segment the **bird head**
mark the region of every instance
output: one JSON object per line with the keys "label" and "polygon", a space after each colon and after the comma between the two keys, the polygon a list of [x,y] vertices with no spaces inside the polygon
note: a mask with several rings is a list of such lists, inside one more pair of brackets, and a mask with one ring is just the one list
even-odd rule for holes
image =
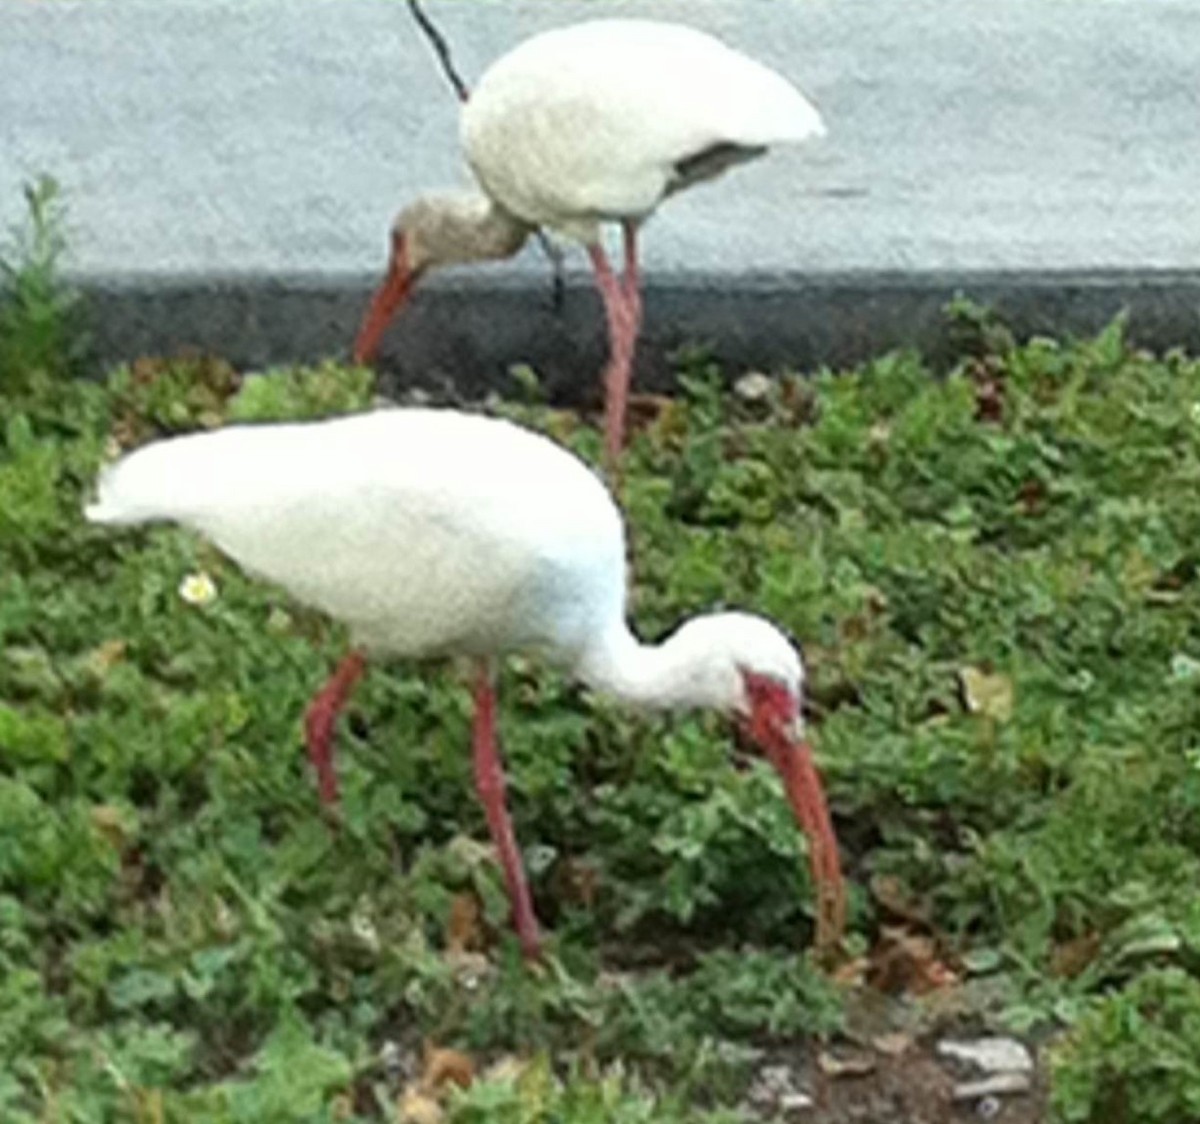
{"label": "bird head", "polygon": [[672,642],[682,649],[693,648],[691,661],[697,694],[730,710],[743,733],[754,742],[779,774],[797,820],[808,837],[814,881],[818,892],[818,943],[826,947],[838,944],[844,924],[844,892],[836,841],[822,785],[806,735],[801,712],[804,671],[799,651],[778,628],[760,617],[742,613],[720,613],[693,620],[681,627]]}
{"label": "bird head", "polygon": [[805,677],[799,651],[778,627],[761,617],[744,612],[721,612],[698,617],[684,623],[669,640],[681,667],[687,667],[692,705],[713,705],[733,715],[748,731],[796,722]]}
{"label": "bird head", "polygon": [[511,256],[518,251],[528,236],[530,228],[491,203],[485,196],[472,193],[450,193],[421,197],[403,208],[392,223],[391,246],[386,273],[364,318],[354,348],[355,362],[372,363],[388,324],[410,296],[418,280],[427,270],[444,266]]}

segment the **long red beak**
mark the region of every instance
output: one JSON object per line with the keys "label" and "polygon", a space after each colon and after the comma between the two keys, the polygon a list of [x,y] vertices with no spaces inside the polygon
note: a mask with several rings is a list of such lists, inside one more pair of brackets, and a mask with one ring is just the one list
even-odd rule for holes
{"label": "long red beak", "polygon": [[822,782],[814,762],[811,747],[807,742],[792,739],[775,728],[768,732],[763,730],[758,738],[766,751],[768,758],[781,776],[792,808],[809,841],[810,865],[817,901],[815,945],[820,952],[833,952],[839,947],[844,933],[846,916],[845,889],[836,839]]}
{"label": "long red beak", "polygon": [[355,363],[368,364],[374,362],[384,333],[395,314],[409,296],[419,275],[409,267],[403,235],[398,234],[393,237],[393,248],[386,275],[374,296],[360,328],[353,350],[353,359]]}

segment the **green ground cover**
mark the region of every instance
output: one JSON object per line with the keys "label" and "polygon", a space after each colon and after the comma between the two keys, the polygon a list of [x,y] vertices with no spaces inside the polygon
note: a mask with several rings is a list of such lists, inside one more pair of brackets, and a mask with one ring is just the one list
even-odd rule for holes
{"label": "green ground cover", "polygon": [[[740,754],[720,720],[631,717],[530,662],[513,660],[502,679],[502,726],[515,820],[551,939],[546,970],[527,972],[506,929],[503,891],[471,787],[467,695],[450,667],[374,669],[339,734],[346,821],[336,835],[321,820],[300,738],[303,705],[344,647],[339,630],[238,571],[194,537],[163,529],[117,533],[84,525],[78,513],[99,462],[118,445],[232,419],[310,416],[364,406],[372,395],[369,373],[328,366],[243,381],[219,359],[144,361],[94,379],[77,346],[76,308],[56,280],[52,199],[38,193],[37,222],[11,255],[0,314],[0,1120],[246,1123],[433,1118],[434,1104],[413,1091],[425,1042],[501,1067],[437,1107],[455,1122],[613,1122],[735,1119],[759,1049],[785,1053],[846,1032],[863,993],[880,984],[882,946],[909,938],[931,952],[892,984],[905,1011],[953,1008],[957,1019],[1045,1038],[1057,1119],[1180,1123],[1200,1114],[1200,362],[1131,348],[1118,322],[1093,341],[1018,343],[967,305],[952,310],[960,346],[937,371],[915,354],[890,354],[854,370],[782,377],[755,400],[732,392],[703,358],[681,357],[682,395],[658,406],[632,443],[625,492],[636,572],[632,614],[642,635],[659,635],[689,614],[723,604],[761,610],[800,638],[811,670],[810,714],[853,886],[850,965],[834,980],[804,957],[812,916],[803,847],[771,772]],[[503,409],[599,461],[599,438],[589,420],[530,401],[528,379]],[[204,573],[217,595],[199,606],[180,596],[181,582]]]}

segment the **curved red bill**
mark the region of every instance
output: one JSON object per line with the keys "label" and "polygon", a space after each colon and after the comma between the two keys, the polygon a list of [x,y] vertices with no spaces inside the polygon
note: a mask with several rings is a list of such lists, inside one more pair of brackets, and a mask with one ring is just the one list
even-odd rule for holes
{"label": "curved red bill", "polygon": [[782,778],[789,801],[809,841],[810,865],[814,887],[818,896],[815,943],[820,951],[836,950],[844,934],[846,915],[845,885],[841,869],[837,840],[820,776],[815,764],[811,748],[807,742],[767,747],[770,759]]}
{"label": "curved red bill", "polygon": [[417,278],[417,274],[409,267],[403,236],[398,234],[394,239],[393,249],[386,276],[376,292],[365,316],[354,344],[353,361],[362,364],[372,363],[376,358],[382,338],[393,317],[409,296]]}
{"label": "curved red bill", "polygon": [[837,841],[821,779],[816,767],[810,745],[797,735],[797,697],[782,684],[768,677],[748,673],[744,676],[751,707],[747,728],[754,740],[759,743],[782,779],[789,802],[808,839],[811,874],[817,899],[815,945],[820,953],[833,953],[839,948],[844,932],[846,916],[845,886],[840,864]]}

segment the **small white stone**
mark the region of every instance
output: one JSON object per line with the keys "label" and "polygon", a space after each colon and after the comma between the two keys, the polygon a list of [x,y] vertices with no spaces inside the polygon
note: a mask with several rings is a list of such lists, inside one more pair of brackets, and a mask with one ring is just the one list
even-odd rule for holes
{"label": "small white stone", "polygon": [[954,1086],[953,1095],[955,1100],[972,1100],[1000,1095],[1027,1093],[1031,1087],[1032,1082],[1029,1074],[1022,1072],[1003,1072],[975,1081],[958,1083]]}
{"label": "small white stone", "polygon": [[759,1070],[750,1088],[748,1096],[753,1103],[761,1105],[774,1102],[792,1088],[791,1071],[787,1065],[768,1065]]}
{"label": "small white stone", "polygon": [[525,863],[528,874],[535,878],[548,871],[558,857],[557,849],[549,845],[535,843],[526,848],[524,852]]}
{"label": "small white stone", "polygon": [[808,1094],[798,1091],[781,1095],[778,1101],[779,1109],[785,1113],[799,1111],[812,1108],[814,1104],[813,1100]]}
{"label": "small white stone", "polygon": [[737,1042],[723,1040],[717,1042],[714,1052],[719,1061],[727,1064],[759,1062],[767,1054],[764,1049]]}
{"label": "small white stone", "polygon": [[394,1079],[402,1074],[404,1069],[403,1059],[400,1048],[396,1042],[389,1039],[382,1044],[379,1054],[379,1060],[382,1067],[389,1077]]}
{"label": "small white stone", "polygon": [[453,970],[457,981],[464,990],[471,991],[477,990],[491,967],[486,955],[477,952],[452,950],[446,953],[446,960]]}
{"label": "small white stone", "polygon": [[987,1073],[1028,1073],[1033,1071],[1033,1061],[1026,1047],[1015,1039],[1003,1037],[987,1037],[974,1040],[958,1041],[946,1040],[939,1043],[937,1049],[938,1055],[970,1064]]}
{"label": "small white stone", "polygon": [[774,386],[774,380],[760,372],[749,372],[738,378],[734,384],[734,390],[738,397],[747,402],[758,402],[767,400],[771,394]]}
{"label": "small white stone", "polygon": [[770,1109],[786,1114],[799,1112],[813,1107],[814,1102],[811,1096],[798,1086],[798,1074],[791,1066],[784,1064],[766,1065],[759,1069],[747,1093],[748,1102],[759,1111]]}

